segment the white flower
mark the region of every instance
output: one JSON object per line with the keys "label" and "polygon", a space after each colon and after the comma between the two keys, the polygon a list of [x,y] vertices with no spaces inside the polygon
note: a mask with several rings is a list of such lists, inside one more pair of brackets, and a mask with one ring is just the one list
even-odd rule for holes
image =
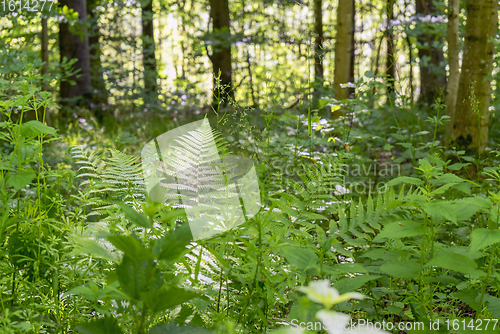
{"label": "white flower", "polygon": [[311,300],[318,303],[322,304],[325,308],[330,309],[334,305],[346,301],[350,299],[364,299],[363,295],[359,293],[353,292],[340,295],[337,289],[330,287],[330,283],[329,280],[322,280],[318,281],[313,281],[309,283],[309,286],[305,287],[299,287],[298,290],[307,294],[307,297]]}
{"label": "white flower", "polygon": [[349,189],[346,188],[340,185],[336,185],[335,187],[336,191],[336,195],[342,195],[350,193]]}

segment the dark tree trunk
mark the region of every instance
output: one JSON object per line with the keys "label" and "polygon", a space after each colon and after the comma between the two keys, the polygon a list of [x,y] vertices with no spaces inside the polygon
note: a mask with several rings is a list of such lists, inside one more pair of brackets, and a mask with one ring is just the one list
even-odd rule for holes
{"label": "dark tree trunk", "polygon": [[391,26],[391,20],[394,20],[394,0],[387,0],[387,31],[386,35],[387,41],[387,47],[386,70],[386,74],[388,78],[388,93],[390,94],[394,92],[394,85],[396,73],[396,67],[394,51],[394,37],[393,30]]}
{"label": "dark tree trunk", "polygon": [[[94,12],[98,4],[98,0],[87,0],[87,15],[90,29],[89,32],[89,42],[90,62],[91,74],[92,98],[94,103],[98,104],[98,114],[102,109],[100,105],[108,103],[108,91],[106,90],[105,81],[103,75],[103,70],[101,61],[100,34],[98,23],[99,16]],[[101,115],[96,115],[99,119]]]}
{"label": "dark tree trunk", "polygon": [[[355,64],[356,58],[355,60],[356,52],[356,42],[355,38],[356,26],[356,1],[352,0],[353,4],[352,5],[352,23],[351,44],[351,48],[350,67],[349,82],[354,83],[355,83]],[[355,92],[355,88],[353,87],[349,87],[348,90],[348,95],[350,98],[354,96]]]}
{"label": "dark tree trunk", "polygon": [[145,0],[142,4],[141,19],[142,17],[142,36],[143,50],[144,84],[146,103],[156,104],[158,101],[158,85],[157,81],[158,77],[155,53],[154,27],[153,16],[153,0]]}
{"label": "dark tree trunk", "polygon": [[214,105],[227,105],[230,101],[234,100],[234,93],[232,89],[232,72],[230,22],[230,16],[228,0],[210,0],[211,11],[210,14],[213,26],[212,31],[213,35],[212,52],[209,56],[213,66],[213,72],[214,78],[213,83]]}
{"label": "dark tree trunk", "polygon": [[[427,25],[426,33],[417,34],[418,48],[418,54],[420,61],[420,94],[418,100],[419,103],[430,106],[434,103],[437,98],[443,95],[446,85],[446,76],[444,54],[442,47],[443,40],[441,35],[434,26],[436,24]],[[416,12],[419,17],[426,16],[435,16],[443,14],[436,6],[433,0],[416,0]]]}
{"label": "dark tree trunk", "polygon": [[315,25],[314,30],[315,34],[314,49],[314,68],[315,72],[313,97],[312,104],[312,108],[314,109],[318,107],[319,100],[321,96],[321,92],[323,88],[324,74],[323,60],[324,54],[323,46],[324,40],[323,23],[322,4],[323,0],[314,0],[314,13]]}
{"label": "dark tree trunk", "polygon": [[[73,98],[83,98],[88,99],[90,92],[91,83],[90,74],[90,66],[89,45],[87,31],[85,28],[83,35],[76,35],[70,32],[68,23],[61,22],[59,25],[60,30],[59,35],[60,57],[61,63],[65,57],[68,61],[73,59],[77,60],[73,66],[74,70],[79,70],[79,73],[73,75],[65,80],[61,80],[60,87],[60,95],[64,103]],[[86,19],[86,0],[60,0],[60,7],[66,6],[79,13],[79,21],[83,23]],[[74,81],[75,85],[71,85],[70,81]],[[83,101],[84,104],[89,101]]]}

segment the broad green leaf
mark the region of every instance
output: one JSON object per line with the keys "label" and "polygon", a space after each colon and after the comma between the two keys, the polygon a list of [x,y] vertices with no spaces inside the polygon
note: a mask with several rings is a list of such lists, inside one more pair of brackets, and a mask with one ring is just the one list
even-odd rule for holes
{"label": "broad green leaf", "polygon": [[116,319],[110,316],[108,317],[97,319],[87,323],[79,325],[75,328],[78,333],[87,334],[120,334],[124,333],[121,328],[120,328]]}
{"label": "broad green leaf", "polygon": [[177,260],[180,256],[188,250],[185,246],[189,245],[192,239],[192,235],[188,223],[183,224],[172,231],[167,232],[163,237],[155,242],[153,249],[153,253],[158,256],[159,260],[164,260],[168,262],[173,262]]}
{"label": "broad green leaf", "polygon": [[462,273],[474,275],[481,275],[485,273],[477,269],[477,265],[475,261],[471,259],[466,256],[450,252],[442,252],[429,261],[424,267],[433,267],[431,266],[439,267],[445,269],[451,270]]}
{"label": "broad green leaf", "polygon": [[141,299],[145,302],[148,307],[153,313],[157,313],[168,309],[172,309],[179,305],[187,302],[194,298],[199,297],[200,294],[192,291],[179,288],[171,288],[167,290],[163,289],[159,290],[152,290],[145,292],[141,293]]}
{"label": "broad green leaf", "polygon": [[385,225],[383,229],[373,240],[375,242],[385,238],[396,238],[400,239],[402,238],[418,236],[426,233],[426,228],[421,223],[412,221],[402,221],[400,222],[392,222]]}
{"label": "broad green leaf", "polygon": [[100,244],[96,241],[92,239],[73,236],[73,239],[76,244],[75,248],[73,250],[70,254],[71,255],[87,254],[91,255],[105,259],[109,261],[113,261],[115,262],[119,260],[118,256],[112,253],[107,250]]}
{"label": "broad green leaf", "polygon": [[457,205],[457,216],[458,220],[467,220],[471,218],[475,214],[479,211],[483,210],[487,210],[493,205],[489,199],[480,197],[467,197],[454,201]]}
{"label": "broad green leaf", "polygon": [[53,128],[45,125],[39,121],[35,120],[34,120],[23,123],[21,126],[21,133],[25,136],[29,138],[32,138],[42,134],[54,135],[55,136],[57,132],[56,133],[56,129]]}
{"label": "broad green leaf", "polygon": [[454,295],[457,298],[468,305],[473,309],[477,311],[481,311],[482,307],[477,300],[479,296],[479,292],[476,290],[472,288],[467,289],[455,292]]}
{"label": "broad green leaf", "polygon": [[333,286],[335,288],[341,293],[345,293],[354,291],[360,288],[370,281],[378,279],[381,276],[369,275],[357,275],[355,276],[341,279],[335,282]]}
{"label": "broad green leaf", "polygon": [[488,247],[494,244],[500,243],[500,230],[491,231],[488,229],[483,228],[479,228],[472,231],[470,236],[471,240],[470,249],[472,251],[477,251]]}
{"label": "broad green leaf", "polygon": [[380,268],[381,271],[391,276],[398,278],[412,278],[414,279],[418,277],[420,272],[422,268],[420,264],[414,260],[410,259],[409,260],[397,261],[390,262],[383,264]]}
{"label": "broad green leaf", "polygon": [[163,283],[163,279],[158,268],[152,260],[145,261],[138,263],[134,261],[127,256],[124,256],[121,264],[116,269],[116,274],[122,291],[132,298],[137,300],[140,298],[140,294],[144,292],[159,289]]}
{"label": "broad green leaf", "polygon": [[126,256],[127,256],[137,262],[141,262],[147,260],[153,259],[154,257],[152,253],[146,248],[142,244],[139,240],[131,236],[117,235],[107,237],[107,240],[111,242],[116,248],[124,252]]}
{"label": "broad green leaf", "polygon": [[497,319],[500,318],[500,298],[492,296],[489,294],[487,292],[483,298],[484,301],[488,303],[487,307],[492,316]]}
{"label": "broad green leaf", "polygon": [[319,263],[319,259],[315,252],[311,249],[307,248],[296,247],[290,246],[286,246],[281,249],[281,252],[286,259],[291,265],[300,270],[305,270],[310,268]]}
{"label": "broad green leaf", "polygon": [[19,170],[15,172],[9,171],[6,178],[6,183],[9,185],[13,186],[15,190],[19,190],[22,189],[32,182],[35,177],[36,177],[36,174],[31,168],[23,170]]}
{"label": "broad green leaf", "polygon": [[397,185],[401,183],[405,183],[415,185],[422,185],[423,183],[423,181],[417,178],[404,176],[400,176],[388,182],[386,185],[389,187]]}
{"label": "broad green leaf", "polygon": [[139,213],[129,206],[120,202],[114,201],[110,201],[113,203],[117,205],[118,205],[125,215],[126,218],[132,223],[145,228],[151,228],[152,226],[150,220],[145,216]]}

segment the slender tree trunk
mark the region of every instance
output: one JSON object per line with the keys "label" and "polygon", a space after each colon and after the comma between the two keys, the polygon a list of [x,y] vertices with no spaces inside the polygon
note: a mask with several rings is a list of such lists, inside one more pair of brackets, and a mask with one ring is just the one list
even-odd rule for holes
{"label": "slender tree trunk", "polygon": [[[420,88],[419,103],[430,106],[435,102],[435,99],[442,95],[446,86],[446,75],[445,70],[444,55],[442,47],[442,37],[432,24],[427,26],[426,33],[417,34],[418,48],[418,54],[420,61]],[[419,17],[428,16],[435,16],[443,14],[432,0],[416,0],[416,12]]]}
{"label": "slender tree trunk", "polygon": [[321,96],[321,92],[323,88],[324,74],[323,60],[324,54],[323,46],[324,40],[323,23],[322,0],[314,0],[314,19],[315,23],[314,30],[315,34],[314,49],[314,68],[315,72],[314,85],[312,108],[317,108]]}
{"label": "slender tree trunk", "polygon": [[[49,79],[44,77],[49,73],[49,49],[48,45],[49,41],[48,26],[47,18],[42,16],[41,23],[42,27],[41,32],[41,57],[43,64],[41,69],[42,79],[42,91],[50,91]],[[50,125],[50,119],[49,114],[45,112],[47,110],[41,110],[42,112],[40,116],[40,110],[36,110],[39,115],[38,119],[42,121],[46,121]],[[45,119],[42,118],[45,116]]]}
{"label": "slender tree trunk", "polygon": [[390,94],[394,92],[394,87],[396,72],[396,65],[394,51],[394,37],[393,30],[391,25],[391,21],[394,20],[394,4],[395,0],[387,0],[387,31],[386,35],[387,41],[387,47],[386,70],[386,74],[388,77],[388,93]]}
{"label": "slender tree trunk", "polygon": [[[91,81],[90,76],[90,65],[89,46],[87,30],[85,28],[83,35],[75,35],[69,31],[69,27],[68,23],[61,22],[59,25],[59,37],[60,55],[61,63],[65,58],[69,61],[76,58],[76,62],[73,66],[74,70],[79,70],[79,72],[65,80],[61,80],[60,85],[60,95],[64,102],[69,98],[83,98],[88,99],[90,94]],[[83,23],[86,19],[86,0],[60,0],[60,7],[67,6],[79,14],[79,21]],[[74,81],[75,85],[71,85],[70,81]]]}
{"label": "slender tree trunk", "polygon": [[232,87],[232,70],[231,49],[230,16],[228,0],[210,0],[211,11],[210,14],[213,26],[212,30],[214,43],[213,41],[212,54],[209,56],[213,66],[213,76],[214,74],[213,85],[214,105],[227,105],[230,101],[234,100],[234,93]]}
{"label": "slender tree trunk", "polygon": [[449,73],[446,95],[446,100],[447,114],[450,118],[450,120],[447,124],[447,129],[448,133],[452,133],[453,127],[453,121],[456,108],[459,86],[460,75],[459,52],[459,20],[458,16],[460,11],[460,0],[449,0],[448,7],[448,22],[447,33],[448,51]]}
{"label": "slender tree trunk", "polygon": [[142,3],[141,20],[142,18],[142,41],[143,45],[142,49],[143,53],[143,63],[144,71],[143,75],[144,81],[144,90],[146,99],[146,103],[154,104],[158,104],[158,77],[155,53],[154,24],[153,15],[154,17],[153,8],[153,0],[144,0]]}
{"label": "slender tree trunk", "polygon": [[347,98],[348,91],[347,88],[341,88],[341,84],[346,84],[349,80],[351,59],[350,61],[351,51],[352,28],[353,24],[352,19],[353,4],[352,0],[339,0],[337,12],[337,22],[335,50],[334,86],[335,94],[336,98],[340,100]]}
{"label": "slender tree trunk", "polygon": [[[41,74],[44,75],[48,74],[49,64],[49,53],[48,44],[49,40],[48,31],[48,27],[47,18],[43,17],[41,20],[42,27],[41,34],[41,58],[43,63],[41,71]],[[49,90],[49,81],[43,78],[42,83],[42,88],[45,92]]]}
{"label": "slender tree trunk", "polygon": [[[352,0],[353,5],[352,3],[353,8],[352,13],[352,17],[351,40],[351,44],[350,65],[349,82],[354,83],[355,81],[355,72],[356,42],[355,38],[356,26],[356,1]],[[349,87],[348,90],[348,97],[350,98],[354,96],[355,92],[355,88],[353,87]]]}
{"label": "slender tree trunk", "polygon": [[[100,33],[98,23],[98,16],[94,11],[98,4],[98,0],[87,0],[87,15],[90,27],[89,34],[89,41],[90,63],[91,74],[92,96],[94,103],[101,105],[102,104],[107,104],[108,98],[108,92],[106,89],[103,73],[102,62],[101,63]],[[103,115],[95,115],[100,119]],[[99,111],[103,109],[98,107]]]}
{"label": "slender tree trunk", "polygon": [[[414,101],[414,83],[413,62],[413,46],[411,42],[409,31],[408,27],[405,31],[405,39],[408,47],[409,67],[409,83],[410,89],[411,99],[412,105]],[[406,0],[405,1],[405,19],[407,13],[406,9],[408,8],[408,4]]]}
{"label": "slender tree trunk", "polygon": [[496,36],[498,25],[498,0],[475,0],[466,2],[467,18],[462,67],[456,109],[452,123],[452,138],[456,146],[469,152],[474,151],[483,151],[487,144],[489,116],[488,112],[490,101],[490,85],[494,51],[494,44],[489,41]]}

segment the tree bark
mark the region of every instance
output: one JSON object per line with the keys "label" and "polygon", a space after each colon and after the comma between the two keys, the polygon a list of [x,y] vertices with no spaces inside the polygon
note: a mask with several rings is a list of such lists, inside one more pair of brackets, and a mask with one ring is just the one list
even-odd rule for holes
{"label": "tree bark", "polygon": [[315,34],[314,49],[314,68],[315,72],[314,85],[312,108],[317,108],[321,96],[321,92],[323,88],[324,74],[323,60],[324,54],[323,45],[324,41],[323,22],[322,4],[323,0],[314,0],[314,17],[315,23],[314,30]]}
{"label": "tree bark", "polygon": [[89,44],[90,62],[91,76],[92,96],[93,102],[100,105],[103,104],[107,104],[108,100],[108,92],[106,89],[105,81],[103,75],[103,71],[101,59],[100,34],[98,23],[98,15],[96,15],[95,10],[98,4],[98,0],[87,0],[87,15],[90,27],[89,36]]}
{"label": "tree bark", "polygon": [[[355,38],[356,26],[356,1],[352,0],[353,5],[352,3],[353,8],[352,13],[352,21],[351,36],[350,65],[349,82],[354,83],[355,81],[355,70],[356,42]],[[355,92],[355,88],[353,87],[349,87],[348,90],[348,97],[350,98],[354,96]]]}
{"label": "tree bark", "polygon": [[[88,97],[90,93],[91,82],[90,75],[90,65],[89,46],[87,30],[85,28],[83,35],[76,35],[70,32],[68,23],[61,22],[59,25],[59,39],[60,55],[61,63],[65,57],[69,61],[73,59],[77,60],[73,66],[74,70],[79,70],[79,72],[66,79],[60,81],[60,95],[63,100],[74,98]],[[82,24],[86,19],[86,0],[60,0],[60,7],[67,6],[79,14],[79,20]],[[71,85],[70,80],[76,83]]]}
{"label": "tree bark", "polygon": [[230,23],[230,13],[228,0],[210,0],[211,11],[210,15],[212,22],[212,54],[209,56],[213,66],[213,94],[214,96],[213,105],[227,105],[230,101],[234,100],[234,93],[232,87],[232,71]]}
{"label": "tree bark", "polygon": [[[41,22],[42,26],[41,35],[41,57],[43,64],[41,70],[42,76],[48,74],[49,62],[49,53],[48,44],[49,40],[48,35],[48,27],[47,18],[42,17]],[[46,78],[42,78],[42,88],[44,91],[48,91],[50,87],[49,86],[49,82]]]}
{"label": "tree bark", "polygon": [[146,103],[154,104],[158,104],[158,82],[157,84],[158,77],[155,53],[154,24],[153,15],[154,17],[153,8],[153,0],[144,0],[141,4],[142,37],[142,46],[144,74],[143,72],[145,99]]}
{"label": "tree bark", "polygon": [[396,65],[394,51],[394,37],[393,30],[391,26],[391,21],[394,20],[394,4],[395,0],[387,0],[387,31],[386,35],[387,41],[387,47],[386,70],[386,74],[388,78],[388,94],[392,94],[395,89],[394,82],[395,84],[396,69]]}
{"label": "tree bark", "polygon": [[498,0],[475,0],[466,2],[467,18],[463,56],[463,60],[456,109],[452,122],[452,140],[459,149],[464,149],[468,152],[482,152],[488,143],[488,133],[490,94],[490,85],[494,51],[494,44],[489,41],[496,36],[498,25]]}
{"label": "tree bark", "polygon": [[337,12],[337,27],[335,47],[335,57],[334,80],[334,87],[336,99],[340,100],[347,98],[348,90],[347,88],[341,88],[341,84],[346,84],[349,80],[351,59],[350,61],[351,53],[351,38],[353,22],[352,23],[353,0],[339,0]]}
{"label": "tree bark", "polygon": [[[417,35],[418,47],[418,54],[420,61],[420,88],[419,103],[431,106],[435,101],[435,99],[442,95],[446,86],[446,75],[445,70],[444,55],[442,47],[442,38],[433,25],[426,24],[427,33],[422,33]],[[442,14],[440,10],[435,6],[434,0],[416,0],[416,12],[419,17],[432,16],[436,16]],[[422,26],[426,23],[419,23]]]}
{"label": "tree bark", "polygon": [[456,108],[459,86],[460,75],[459,52],[459,24],[460,0],[449,0],[448,9],[448,21],[447,32],[448,52],[449,74],[446,95],[446,102],[447,114],[450,118],[447,124],[447,129],[448,133],[452,133],[453,127],[452,121],[454,118]]}

